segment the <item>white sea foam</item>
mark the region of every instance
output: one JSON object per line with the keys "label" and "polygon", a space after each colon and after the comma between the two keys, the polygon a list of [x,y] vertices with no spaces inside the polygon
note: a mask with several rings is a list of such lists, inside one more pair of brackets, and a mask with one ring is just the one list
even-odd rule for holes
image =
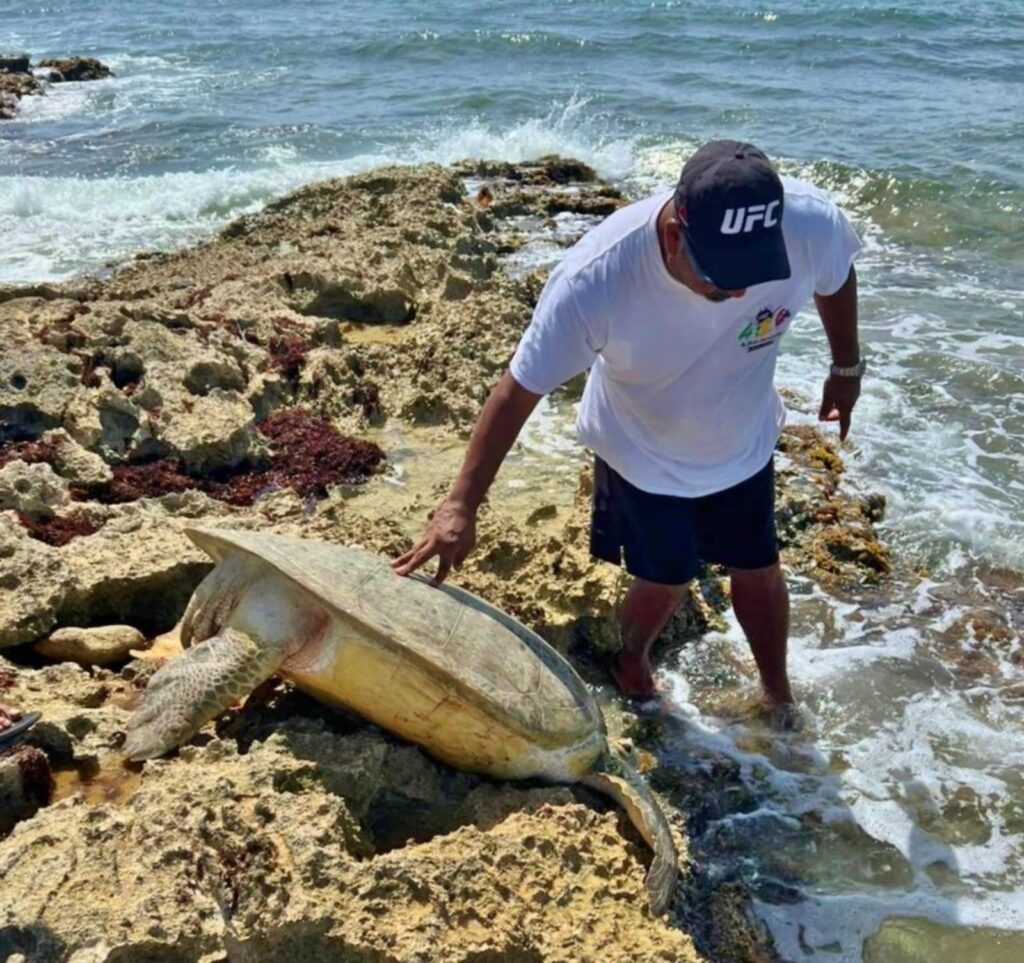
{"label": "white sea foam", "polygon": [[308,181],[372,168],[388,158],[365,156],[347,162],[275,166],[253,171],[222,169],[198,173],[174,173],[145,177],[78,178],[0,177],[0,231],[6,239],[5,256],[0,265],[0,280],[9,282],[55,280],[97,268],[140,249],[170,249],[203,238],[233,217],[258,210],[269,200]]}
{"label": "white sea foam", "polygon": [[591,165],[605,178],[619,180],[631,175],[634,164],[635,142],[633,138],[609,137],[589,115],[590,99],[574,95],[565,104],[554,104],[542,115],[503,129],[481,120],[465,124],[444,123],[419,135],[411,153],[412,162],[450,163],[466,158],[484,158],[517,162],[536,159],[547,154],[559,154],[581,160]]}
{"label": "white sea foam", "polygon": [[[484,123],[439,126],[424,131],[414,144],[387,152],[363,154],[338,161],[302,161],[293,145],[271,145],[261,149],[266,165],[253,169],[225,167],[202,172],[170,173],[155,176],[99,178],[0,176],[0,230],[5,238],[5,257],[0,265],[0,282],[55,280],[98,268],[137,249],[169,249],[185,244],[207,235],[233,217],[259,209],[268,200],[312,180],[355,173],[388,163],[448,163],[472,156],[517,161],[555,153],[577,157],[595,166],[605,177],[620,177],[630,168],[632,146],[629,140],[605,140],[585,117],[587,101],[575,97],[542,115],[507,129],[497,129]],[[144,81],[136,77],[64,87],[87,95],[94,85],[115,84],[125,97]],[[168,80],[169,94],[181,80],[179,69]],[[201,83],[204,77],[196,72],[194,82]]]}
{"label": "white sea foam", "polygon": [[88,112],[92,102],[105,96],[109,88],[110,81],[101,80],[87,84],[75,83],[71,84],[63,83],[48,86],[44,95],[24,96],[19,102],[15,120],[5,122],[15,130],[21,125],[40,124],[57,120],[70,116]]}
{"label": "white sea foam", "polygon": [[[803,625],[824,605],[841,644],[823,642],[822,632],[797,633],[790,650],[791,676],[815,718],[816,737],[802,750],[779,739],[766,750],[752,750],[745,724],[702,715],[688,730],[687,743],[702,750],[681,755],[727,757],[739,764],[739,778],[754,790],[761,812],[793,815],[816,811],[822,825],[854,822],[867,837],[892,847],[907,863],[914,881],[908,889],[859,885],[852,895],[844,867],[864,846],[842,832],[815,866],[814,886],[797,905],[758,904],[786,958],[860,961],[862,943],[888,916],[923,916],[940,923],[1024,929],[1024,898],[1021,894],[1024,842],[1017,826],[1007,823],[1017,782],[1007,782],[1024,761],[1020,709],[1001,702],[990,684],[959,690],[949,687],[934,640],[959,630],[970,610],[940,601],[942,579],[922,580],[913,590],[885,605],[840,601],[817,587],[794,578],[794,624]],[[725,636],[739,658],[749,660],[746,644],[734,618]],[[703,650],[689,650],[681,655],[680,674],[691,674],[701,665]],[[1016,677],[1009,660],[1021,641],[1001,647],[1005,679]],[[722,826],[751,821],[751,812],[724,816]],[[937,866],[958,883],[947,885],[934,881]],[[826,860],[837,857],[839,877],[832,881]],[[678,686],[699,703],[703,696],[684,683]],[[839,755],[843,765],[836,771],[826,761]],[[967,636],[961,650],[966,654],[974,648]],[[792,761],[806,774],[796,777]]]}

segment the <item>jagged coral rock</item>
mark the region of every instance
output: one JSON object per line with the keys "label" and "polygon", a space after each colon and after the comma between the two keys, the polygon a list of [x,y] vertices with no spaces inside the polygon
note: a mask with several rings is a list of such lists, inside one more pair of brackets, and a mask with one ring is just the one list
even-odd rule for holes
{"label": "jagged coral rock", "polygon": [[46,463],[28,464],[16,459],[0,468],[0,511],[13,510],[34,517],[51,517],[66,508],[69,502],[67,483]]}
{"label": "jagged coral rock", "polygon": [[0,517],[0,648],[25,643],[41,636],[56,624],[58,609],[70,575],[69,567],[59,551],[31,538],[12,512],[1,512]]}
{"label": "jagged coral rock", "polygon": [[[0,909],[0,952],[23,952],[43,963],[103,944],[110,959],[195,959],[218,953],[279,952],[307,960],[360,949],[378,959],[473,959],[512,951],[550,960],[696,960],[691,941],[665,920],[651,921],[646,908],[638,846],[620,836],[615,813],[601,814],[579,804],[567,789],[492,785],[433,764],[417,750],[372,731],[284,715],[252,723],[257,740],[242,755],[225,739],[187,748],[176,758],[147,764],[140,779],[129,770],[104,769],[105,795],[67,797],[21,825],[0,847],[0,874],[20,897]],[[46,690],[64,689],[62,703],[89,683],[86,673],[47,670]],[[91,713],[108,738],[126,711],[97,708],[64,715],[62,725],[80,729],[79,716]],[[14,696],[30,693],[21,677]]]}

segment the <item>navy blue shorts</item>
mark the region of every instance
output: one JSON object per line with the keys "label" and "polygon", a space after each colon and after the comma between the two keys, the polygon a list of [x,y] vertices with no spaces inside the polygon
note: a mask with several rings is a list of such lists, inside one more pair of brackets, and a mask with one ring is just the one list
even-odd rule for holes
{"label": "navy blue shorts", "polygon": [[702,562],[717,563],[736,569],[753,569],[771,566],[778,558],[774,513],[774,458],[752,477],[726,490],[695,498],[654,494],[638,489],[596,457],[591,532],[591,555],[624,567],[630,574],[650,582],[669,585],[682,585],[695,576]]}

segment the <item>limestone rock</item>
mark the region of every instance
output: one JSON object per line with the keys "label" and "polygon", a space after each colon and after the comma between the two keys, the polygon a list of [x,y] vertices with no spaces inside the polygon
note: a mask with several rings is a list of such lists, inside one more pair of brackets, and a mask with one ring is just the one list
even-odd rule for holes
{"label": "limestone rock", "polygon": [[[168,629],[180,618],[190,594],[210,567],[210,561],[184,535],[174,509],[184,503],[180,500],[169,504],[121,505],[99,532],[87,539],[76,539],[61,549],[62,557],[75,576],[62,594],[59,614],[60,624],[127,624],[137,626],[149,635]],[[209,500],[199,499],[200,504],[207,505]]]}
{"label": "limestone rock", "polygon": [[[466,799],[466,825],[450,818],[431,830],[432,814],[445,798],[444,779],[423,777],[436,767],[409,746],[392,755],[392,742],[376,732],[320,732],[306,721],[278,719],[274,737],[240,754],[224,739],[186,748],[174,759],[145,764],[140,779],[127,770],[105,769],[107,801],[80,793],[39,812],[0,845],[0,874],[15,897],[0,908],[0,956],[19,951],[38,963],[57,963],[78,952],[99,960],[199,960],[229,953],[243,958],[277,955],[310,961],[356,954],[382,960],[476,960],[516,953],[552,961],[694,961],[698,958],[686,934],[646,914],[639,851],[619,834],[616,814],[592,812],[560,787],[472,791]],[[387,848],[376,847],[347,798],[337,792],[342,787],[370,803],[364,811],[380,815],[398,791],[421,794],[421,810],[406,810],[406,835],[393,831]],[[356,738],[347,756],[335,750]],[[378,765],[365,765],[366,752]]]}
{"label": "limestone rock", "polygon": [[65,627],[54,632],[46,639],[36,644],[35,650],[46,658],[58,661],[71,661],[83,665],[105,665],[126,659],[131,649],[145,647],[146,637],[134,627],[127,625],[112,625],[92,628]]}
{"label": "limestone rock", "polygon": [[0,70],[0,119],[11,119],[15,116],[20,98],[24,96],[35,95],[40,95],[45,92],[43,84],[30,73],[22,72],[7,72]]}
{"label": "limestone rock", "polygon": [[81,361],[65,357],[58,351],[33,339],[20,325],[17,312],[17,302],[0,304],[0,334],[4,337],[5,349],[0,355],[0,441],[37,438],[43,431],[61,426],[63,410],[71,393],[80,388]]}
{"label": "limestone rock", "polygon": [[60,625],[132,624],[151,634],[168,629],[179,619],[190,594],[210,566],[209,560],[182,534],[182,524],[202,518],[212,523],[227,514],[227,507],[195,492],[109,508],[96,505],[89,510],[99,513],[104,526],[88,538],[76,538],[57,549],[31,538],[13,513],[0,513],[0,648],[37,640]]}
{"label": "limestone rock", "polygon": [[101,488],[111,480],[112,474],[110,467],[99,455],[89,451],[79,444],[62,428],[44,434],[40,441],[53,448],[53,467],[60,476],[81,490],[89,491]]}
{"label": "limestone rock", "polygon": [[48,518],[60,513],[68,506],[69,500],[67,483],[55,473],[52,467],[45,463],[28,464],[16,459],[0,468],[0,511],[11,510],[22,512],[33,517]]}
{"label": "limestone rock", "polygon": [[12,513],[0,513],[0,648],[29,642],[44,634],[56,624],[57,612],[70,578],[70,570],[59,551],[29,537]]}
{"label": "limestone rock", "polygon": [[214,388],[209,395],[197,398],[175,418],[159,422],[153,433],[154,437],[182,459],[190,472],[197,473],[208,473],[246,461],[258,461],[266,451],[266,446],[260,439],[251,407],[239,395]]}

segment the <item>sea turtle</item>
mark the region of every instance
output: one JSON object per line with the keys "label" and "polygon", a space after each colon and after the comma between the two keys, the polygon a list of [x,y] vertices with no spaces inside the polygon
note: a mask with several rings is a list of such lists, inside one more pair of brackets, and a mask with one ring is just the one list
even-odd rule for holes
{"label": "sea turtle", "polygon": [[667,822],[646,785],[618,748],[610,746],[602,714],[589,690],[571,666],[535,633],[467,591],[447,585],[435,589],[418,577],[399,578],[384,559],[358,549],[272,534],[190,527],[186,534],[218,563],[193,594],[182,624],[183,654],[165,664],[151,677],[141,706],[129,722],[124,752],[134,761],[158,756],[185,742],[206,723],[277,671],[317,699],[352,709],[374,723],[413,742],[451,766],[504,779],[535,778],[558,783],[580,782],[612,797],[621,805],[655,854],[646,881],[653,912],[667,908],[677,873],[676,853]]}

